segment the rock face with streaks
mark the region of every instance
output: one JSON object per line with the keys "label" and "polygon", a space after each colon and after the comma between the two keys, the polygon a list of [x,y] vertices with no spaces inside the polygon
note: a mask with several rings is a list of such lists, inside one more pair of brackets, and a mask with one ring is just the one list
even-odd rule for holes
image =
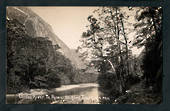
{"label": "rock face with streaks", "polygon": [[53,30],[49,24],[47,23],[40,17],[30,9],[25,7],[7,7],[7,19],[15,19],[19,21],[20,23],[24,25],[26,29],[26,33],[30,36],[35,37],[47,37],[52,43],[54,45],[58,44],[61,49],[60,50],[65,57],[69,59],[76,68],[80,69],[85,68],[85,66],[81,59],[79,58],[78,54],[68,48],[68,47],[64,42],[59,39],[57,35],[54,34]]}

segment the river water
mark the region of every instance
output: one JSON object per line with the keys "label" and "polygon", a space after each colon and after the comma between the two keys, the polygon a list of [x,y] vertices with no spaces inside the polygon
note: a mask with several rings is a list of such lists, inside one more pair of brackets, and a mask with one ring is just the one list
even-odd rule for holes
{"label": "river water", "polygon": [[[85,84],[67,85],[62,85],[61,87],[49,90],[45,89],[31,89],[31,90],[27,92],[23,92],[15,95],[7,95],[7,103],[10,104],[99,104],[101,99],[100,97],[101,93],[98,89],[98,84],[94,83],[87,83]],[[106,97],[105,99],[107,99]]]}

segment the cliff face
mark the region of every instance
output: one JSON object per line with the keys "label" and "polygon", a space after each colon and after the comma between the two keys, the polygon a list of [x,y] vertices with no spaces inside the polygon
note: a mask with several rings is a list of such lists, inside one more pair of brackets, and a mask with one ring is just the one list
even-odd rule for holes
{"label": "cliff face", "polygon": [[26,29],[26,33],[30,36],[35,37],[47,37],[52,43],[54,45],[58,44],[59,45],[61,49],[60,50],[63,54],[65,56],[72,62],[72,64],[76,66],[76,68],[84,68],[85,66],[81,60],[78,56],[79,55],[69,49],[66,44],[63,43],[54,33],[50,25],[47,23],[35,13],[30,9],[25,7],[7,7],[7,19],[15,19],[19,21],[20,23],[24,25]]}

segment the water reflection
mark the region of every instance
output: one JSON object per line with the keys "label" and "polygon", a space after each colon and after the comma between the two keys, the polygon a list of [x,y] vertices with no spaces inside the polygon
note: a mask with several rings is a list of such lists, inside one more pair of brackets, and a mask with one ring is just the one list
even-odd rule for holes
{"label": "water reflection", "polygon": [[[30,93],[26,93],[26,94],[19,97],[18,96],[12,97],[7,97],[7,103],[10,104],[112,104],[114,99],[113,96],[110,96],[111,92],[110,90],[103,90],[103,88],[99,87],[98,84],[94,83],[92,84],[83,84],[83,86],[79,84],[80,85],[74,85],[77,87],[72,88],[72,86],[66,85],[63,89],[61,88],[55,89],[48,91],[44,91],[44,89],[40,89]],[[64,90],[65,87],[68,90]],[[41,96],[40,94],[41,91]],[[35,95],[36,94],[38,95]]]}

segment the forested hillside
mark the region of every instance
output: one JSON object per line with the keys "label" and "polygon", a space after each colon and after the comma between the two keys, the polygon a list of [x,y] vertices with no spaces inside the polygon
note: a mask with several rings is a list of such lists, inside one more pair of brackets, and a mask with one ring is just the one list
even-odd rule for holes
{"label": "forested hillside", "polygon": [[28,7],[24,7],[20,6],[21,7],[7,7],[7,17],[10,19],[14,19],[19,20],[17,21],[25,26],[26,34],[32,37],[47,37],[52,43],[54,45],[58,44],[60,47],[60,53],[61,51],[63,55],[70,60],[72,64],[76,66],[76,68],[80,68],[80,69],[85,67],[84,64],[75,52],[72,52],[68,46],[61,40],[60,39],[54,32],[52,28],[48,23],[35,13]]}
{"label": "forested hillside", "polygon": [[7,26],[7,93],[15,93],[34,88],[55,88],[60,86],[61,85],[65,84],[82,83],[91,82],[95,82],[95,78],[97,78],[97,75],[88,76],[90,74],[80,73],[81,71],[77,69],[71,64],[70,60],[65,57],[61,54],[62,53],[56,50],[60,49],[59,44],[53,45],[52,46],[52,42],[47,38],[49,37],[32,37],[27,34],[26,35],[26,30],[24,25],[20,23],[15,19],[7,19],[6,28]]}

